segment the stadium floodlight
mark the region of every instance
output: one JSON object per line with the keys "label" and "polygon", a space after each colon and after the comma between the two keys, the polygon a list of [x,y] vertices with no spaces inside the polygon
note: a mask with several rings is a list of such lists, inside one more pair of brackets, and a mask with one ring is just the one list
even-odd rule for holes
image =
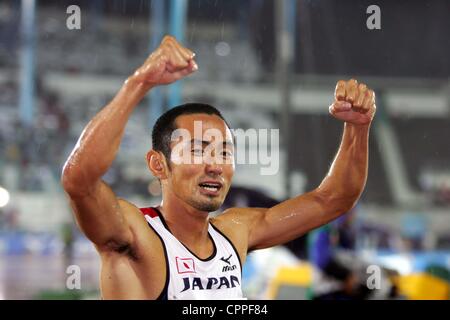
{"label": "stadium floodlight", "polygon": [[3,207],[7,205],[10,199],[10,195],[8,191],[4,188],[0,187],[0,207]]}

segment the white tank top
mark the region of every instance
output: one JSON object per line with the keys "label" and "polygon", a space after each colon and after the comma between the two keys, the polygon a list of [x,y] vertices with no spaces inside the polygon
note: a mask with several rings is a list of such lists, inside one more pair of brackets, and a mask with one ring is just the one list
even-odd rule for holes
{"label": "white tank top", "polygon": [[237,251],[229,239],[209,222],[208,231],[209,235],[213,243],[214,249],[213,253],[208,259],[200,259],[186,247],[172,234],[167,226],[161,213],[155,208],[140,208],[150,226],[160,238],[164,247],[167,269],[166,284],[159,298],[172,300],[179,299],[197,299],[201,300],[226,299],[243,299],[241,287],[241,273],[242,267]]}

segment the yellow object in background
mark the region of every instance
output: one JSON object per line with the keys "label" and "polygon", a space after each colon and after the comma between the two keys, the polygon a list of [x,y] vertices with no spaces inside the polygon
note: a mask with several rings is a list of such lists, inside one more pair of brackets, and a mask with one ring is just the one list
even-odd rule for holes
{"label": "yellow object in background", "polygon": [[449,283],[434,276],[424,273],[418,273],[398,277],[394,280],[398,287],[399,293],[405,296],[411,300],[445,300],[449,299],[450,295],[450,287]]}
{"label": "yellow object in background", "polygon": [[298,266],[292,267],[282,267],[278,269],[276,274],[270,283],[268,289],[268,299],[275,299],[279,298],[280,288],[287,287],[297,287],[299,295],[294,299],[306,299],[306,290],[310,287],[312,283],[313,271],[313,267],[308,263],[303,263]]}

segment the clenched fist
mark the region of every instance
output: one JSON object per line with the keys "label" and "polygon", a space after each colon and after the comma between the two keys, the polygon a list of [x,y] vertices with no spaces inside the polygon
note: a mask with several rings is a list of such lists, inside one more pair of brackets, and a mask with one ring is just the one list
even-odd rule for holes
{"label": "clenched fist", "polygon": [[356,80],[352,79],[348,81],[342,80],[338,81],[335,90],[335,100],[329,108],[329,112],[336,118],[352,124],[363,125],[370,124],[374,117],[376,111],[375,98],[375,92],[362,83],[358,83]]}
{"label": "clenched fist", "polygon": [[199,68],[194,60],[195,53],[179,44],[173,36],[165,36],[160,45],[147,59],[141,67],[134,73],[133,77],[139,82],[143,82],[151,86],[169,84],[186,76],[196,71]]}

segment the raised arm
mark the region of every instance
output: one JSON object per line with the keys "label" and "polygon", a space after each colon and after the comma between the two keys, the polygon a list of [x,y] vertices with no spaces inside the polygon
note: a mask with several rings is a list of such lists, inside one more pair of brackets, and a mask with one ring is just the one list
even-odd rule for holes
{"label": "raised arm", "polygon": [[236,209],[228,211],[248,227],[248,249],[255,249],[264,248],[284,243],[298,237],[311,230],[329,222],[352,208],[360,197],[366,183],[368,168],[368,141],[370,125],[376,111],[374,93],[363,84],[359,84],[353,79],[347,82],[343,81],[338,81],[335,92],[335,100],[328,110],[335,118],[345,121],[343,134],[340,146],[336,156],[327,174],[320,185],[314,190],[283,202],[269,209],[249,208]]}
{"label": "raised arm", "polygon": [[168,84],[188,75],[198,69],[192,52],[178,44],[173,37],[166,36],[158,47],[135,73],[128,78],[112,101],[107,105],[88,123],[64,166],[61,179],[62,185],[68,195],[78,223],[81,229],[90,240],[96,244],[99,249],[111,249],[115,250],[125,248],[133,242],[133,235],[127,221],[127,215],[136,208],[123,200],[118,200],[108,185],[102,180],[102,176],[106,173],[113,161],[119,148],[126,124],[132,112],[144,96],[152,87],[163,84]]}

